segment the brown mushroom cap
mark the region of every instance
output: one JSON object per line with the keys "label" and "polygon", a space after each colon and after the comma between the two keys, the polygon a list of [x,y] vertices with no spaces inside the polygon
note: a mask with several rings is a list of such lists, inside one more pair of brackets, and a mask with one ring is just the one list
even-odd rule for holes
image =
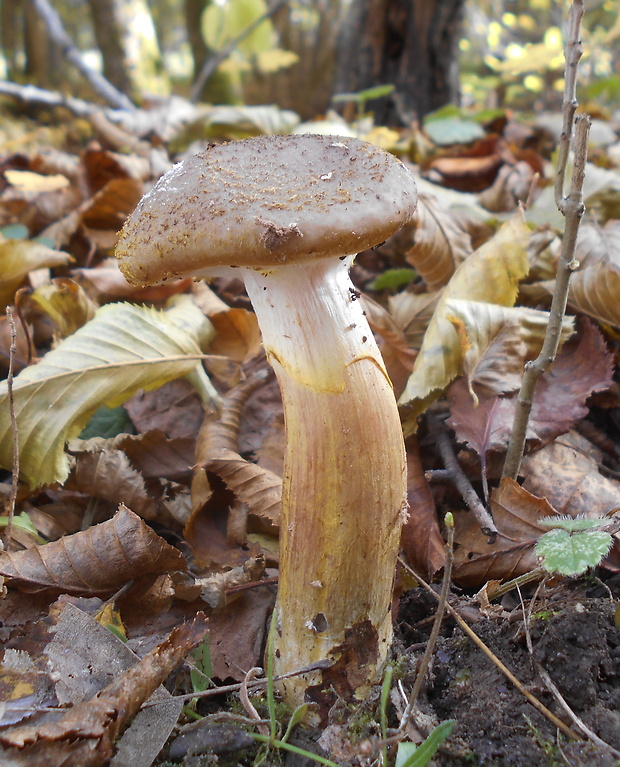
{"label": "brown mushroom cap", "polygon": [[124,275],[134,284],[147,285],[221,266],[271,267],[308,260],[354,254],[384,241],[412,217],[417,201],[415,183],[408,169],[394,156],[361,140],[336,136],[301,135],[297,136],[264,136],[213,147],[173,167],[141,201],[122,231],[116,252]]}

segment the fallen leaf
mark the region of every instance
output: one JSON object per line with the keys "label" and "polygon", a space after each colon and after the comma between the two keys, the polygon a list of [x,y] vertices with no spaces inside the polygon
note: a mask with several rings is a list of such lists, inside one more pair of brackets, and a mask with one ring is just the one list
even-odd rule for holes
{"label": "fallen leaf", "polygon": [[210,644],[213,678],[223,681],[227,680],[242,681],[250,668],[263,665],[262,652],[264,646],[267,618],[275,602],[275,594],[271,587],[261,587],[250,591],[242,592],[241,596],[222,610],[215,613],[210,617]]}
{"label": "fallen leaf", "polygon": [[425,334],[441,295],[441,291],[430,293],[413,293],[405,290],[398,294],[389,298],[388,303],[389,312],[398,329],[403,333],[409,345],[415,350],[420,350]]}
{"label": "fallen leaf", "polygon": [[[540,377],[536,387],[526,438],[545,444],[566,432],[588,412],[585,403],[591,393],[606,390],[612,383],[612,359],[599,330],[590,323],[584,321],[574,338],[567,342],[550,369]],[[516,397],[497,397],[488,391],[474,386],[477,404],[472,399],[465,381],[460,379],[451,385],[448,394],[451,413],[448,423],[455,432],[457,440],[467,444],[477,452],[482,462],[483,476],[486,476],[485,457],[489,451],[506,448],[509,440],[516,409]]]}
{"label": "fallen leaf", "polygon": [[5,240],[0,237],[0,303],[3,307],[13,303],[15,293],[21,285],[30,271],[44,267],[51,267],[69,264],[73,259],[69,254],[62,251],[52,249],[39,242],[27,240]]}
{"label": "fallen leaf", "polygon": [[523,486],[530,492],[547,498],[559,514],[575,517],[598,518],[607,516],[620,507],[620,482],[599,473],[600,457],[597,451],[586,438],[572,431],[543,448],[525,457],[522,466],[525,479]]}
{"label": "fallen leaf", "polygon": [[72,280],[67,278],[55,278],[49,284],[39,287],[29,295],[27,300],[33,302],[51,318],[57,327],[56,340],[68,337],[94,317],[97,307],[80,286]]}
{"label": "fallen leaf", "polygon": [[[95,317],[45,356],[42,361],[25,369],[13,381],[13,394],[19,434],[20,474],[32,487],[64,481],[69,473],[69,461],[64,451],[65,442],[79,434],[95,411],[102,405],[119,406],[139,389],[154,389],[173,379],[196,371],[207,398],[214,391],[198,361],[201,356],[201,343],[210,331],[203,313],[191,305],[183,304],[165,312],[124,304],[112,304],[99,309]],[[6,404],[8,399],[7,385],[4,381],[0,386],[0,465],[10,469],[12,465],[11,425]]]}
{"label": "fallen leaf", "polygon": [[463,230],[451,212],[442,207],[436,197],[420,194],[418,204],[418,208],[411,222],[396,233],[394,243],[409,263],[413,265],[426,284],[429,293],[435,291],[447,284],[456,269],[473,251],[470,234]]}
{"label": "fallen leaf", "polygon": [[403,524],[401,536],[401,548],[413,568],[430,578],[445,565],[445,552],[444,543],[438,524],[434,498],[425,477],[420,458],[417,440],[411,436],[407,442],[407,498],[409,506],[407,521]]}
{"label": "fallen leaf", "polygon": [[[450,319],[447,304],[452,299],[476,300],[510,306],[516,299],[519,280],[527,274],[529,267],[527,260],[526,247],[529,233],[520,210],[500,229],[496,235],[461,264],[444,290],[425,335],[413,372],[399,401],[406,413],[405,434],[411,434],[415,429],[415,419],[442,391],[460,372],[462,357],[458,335]],[[484,280],[479,279],[481,274],[485,276]]]}
{"label": "fallen leaf", "polygon": [[51,589],[68,593],[85,595],[108,594],[117,590],[133,578],[187,569],[187,562],[180,552],[154,533],[137,515],[122,505],[112,519],[92,527],[85,531],[66,536],[57,541],[18,552],[0,552],[0,572],[8,581],[25,590]]}
{"label": "fallen leaf", "polygon": [[538,565],[534,547],[537,539],[549,530],[538,523],[540,519],[558,514],[546,499],[535,497],[511,479],[504,479],[499,487],[492,491],[490,509],[499,534],[492,544],[481,532],[479,524],[471,512],[455,512],[455,542],[458,546],[455,552],[453,573],[455,581],[464,587],[478,587],[492,579],[508,580],[535,569]]}
{"label": "fallen leaf", "polygon": [[[523,307],[507,307],[487,303],[452,299],[446,302],[446,316],[452,321],[459,336],[462,355],[462,368],[475,404],[477,400],[473,388],[474,382],[493,393],[500,394],[517,390],[521,384],[525,362],[536,357],[542,347],[549,320],[549,313]],[[574,331],[574,317],[563,317],[559,348]]]}
{"label": "fallen leaf", "polygon": [[206,619],[199,614],[192,622],[176,628],[165,641],[91,699],[75,705],[57,721],[30,727],[24,726],[0,733],[0,741],[15,758],[12,764],[21,765],[45,762],[48,767],[98,767],[112,756],[114,742],[124,727],[135,715],[143,703],[178,665],[189,651],[203,639],[207,629]]}
{"label": "fallen leaf", "polygon": [[77,453],[74,467],[67,485],[68,489],[75,489],[96,498],[110,501],[115,504],[122,503],[142,518],[151,519],[156,518],[156,508],[154,500],[148,494],[143,477],[131,464],[127,455],[122,450],[104,449],[87,450]]}

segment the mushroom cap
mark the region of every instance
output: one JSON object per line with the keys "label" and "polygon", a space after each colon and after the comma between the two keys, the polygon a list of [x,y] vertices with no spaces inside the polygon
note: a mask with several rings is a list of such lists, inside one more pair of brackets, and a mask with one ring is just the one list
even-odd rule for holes
{"label": "mushroom cap", "polygon": [[176,277],[200,274],[205,276],[212,267],[230,266],[262,268],[354,254],[383,242],[412,217],[418,200],[413,176],[399,159],[379,148],[357,139],[337,136],[297,135],[293,136],[264,136],[215,146],[172,167],[142,199],[123,228],[116,251],[122,272],[133,284],[148,285]]}

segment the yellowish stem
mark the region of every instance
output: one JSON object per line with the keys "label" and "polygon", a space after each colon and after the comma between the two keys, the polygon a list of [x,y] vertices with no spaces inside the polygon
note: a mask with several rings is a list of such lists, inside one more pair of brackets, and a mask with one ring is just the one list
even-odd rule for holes
{"label": "yellowish stem", "polygon": [[[283,492],[276,653],[276,672],[280,675],[324,659],[341,660],[340,693],[362,695],[366,686],[378,680],[392,637],[390,609],[401,524],[406,508],[406,462],[400,421],[392,388],[356,294],[348,278],[348,262],[277,268],[268,274],[246,276],[246,286],[261,325],[265,347],[278,378],[283,396],[287,436]],[[321,671],[282,682],[284,695],[291,704],[302,703],[307,687],[321,683]]]}

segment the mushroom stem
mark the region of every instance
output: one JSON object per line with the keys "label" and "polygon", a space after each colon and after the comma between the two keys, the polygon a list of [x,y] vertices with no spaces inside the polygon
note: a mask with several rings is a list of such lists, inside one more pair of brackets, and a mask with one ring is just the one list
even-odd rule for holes
{"label": "mushroom stem", "polygon": [[[276,672],[282,675],[324,659],[340,660],[343,673],[329,679],[339,694],[350,697],[378,679],[390,645],[392,592],[402,519],[406,509],[406,464],[402,432],[394,394],[378,349],[347,271],[353,256],[297,266],[286,265],[261,272],[244,268],[245,285],[261,326],[265,349],[278,377],[283,399],[287,438],[283,485],[276,653]],[[308,687],[323,683],[321,671],[284,681],[281,688],[289,704],[302,703]]]}

